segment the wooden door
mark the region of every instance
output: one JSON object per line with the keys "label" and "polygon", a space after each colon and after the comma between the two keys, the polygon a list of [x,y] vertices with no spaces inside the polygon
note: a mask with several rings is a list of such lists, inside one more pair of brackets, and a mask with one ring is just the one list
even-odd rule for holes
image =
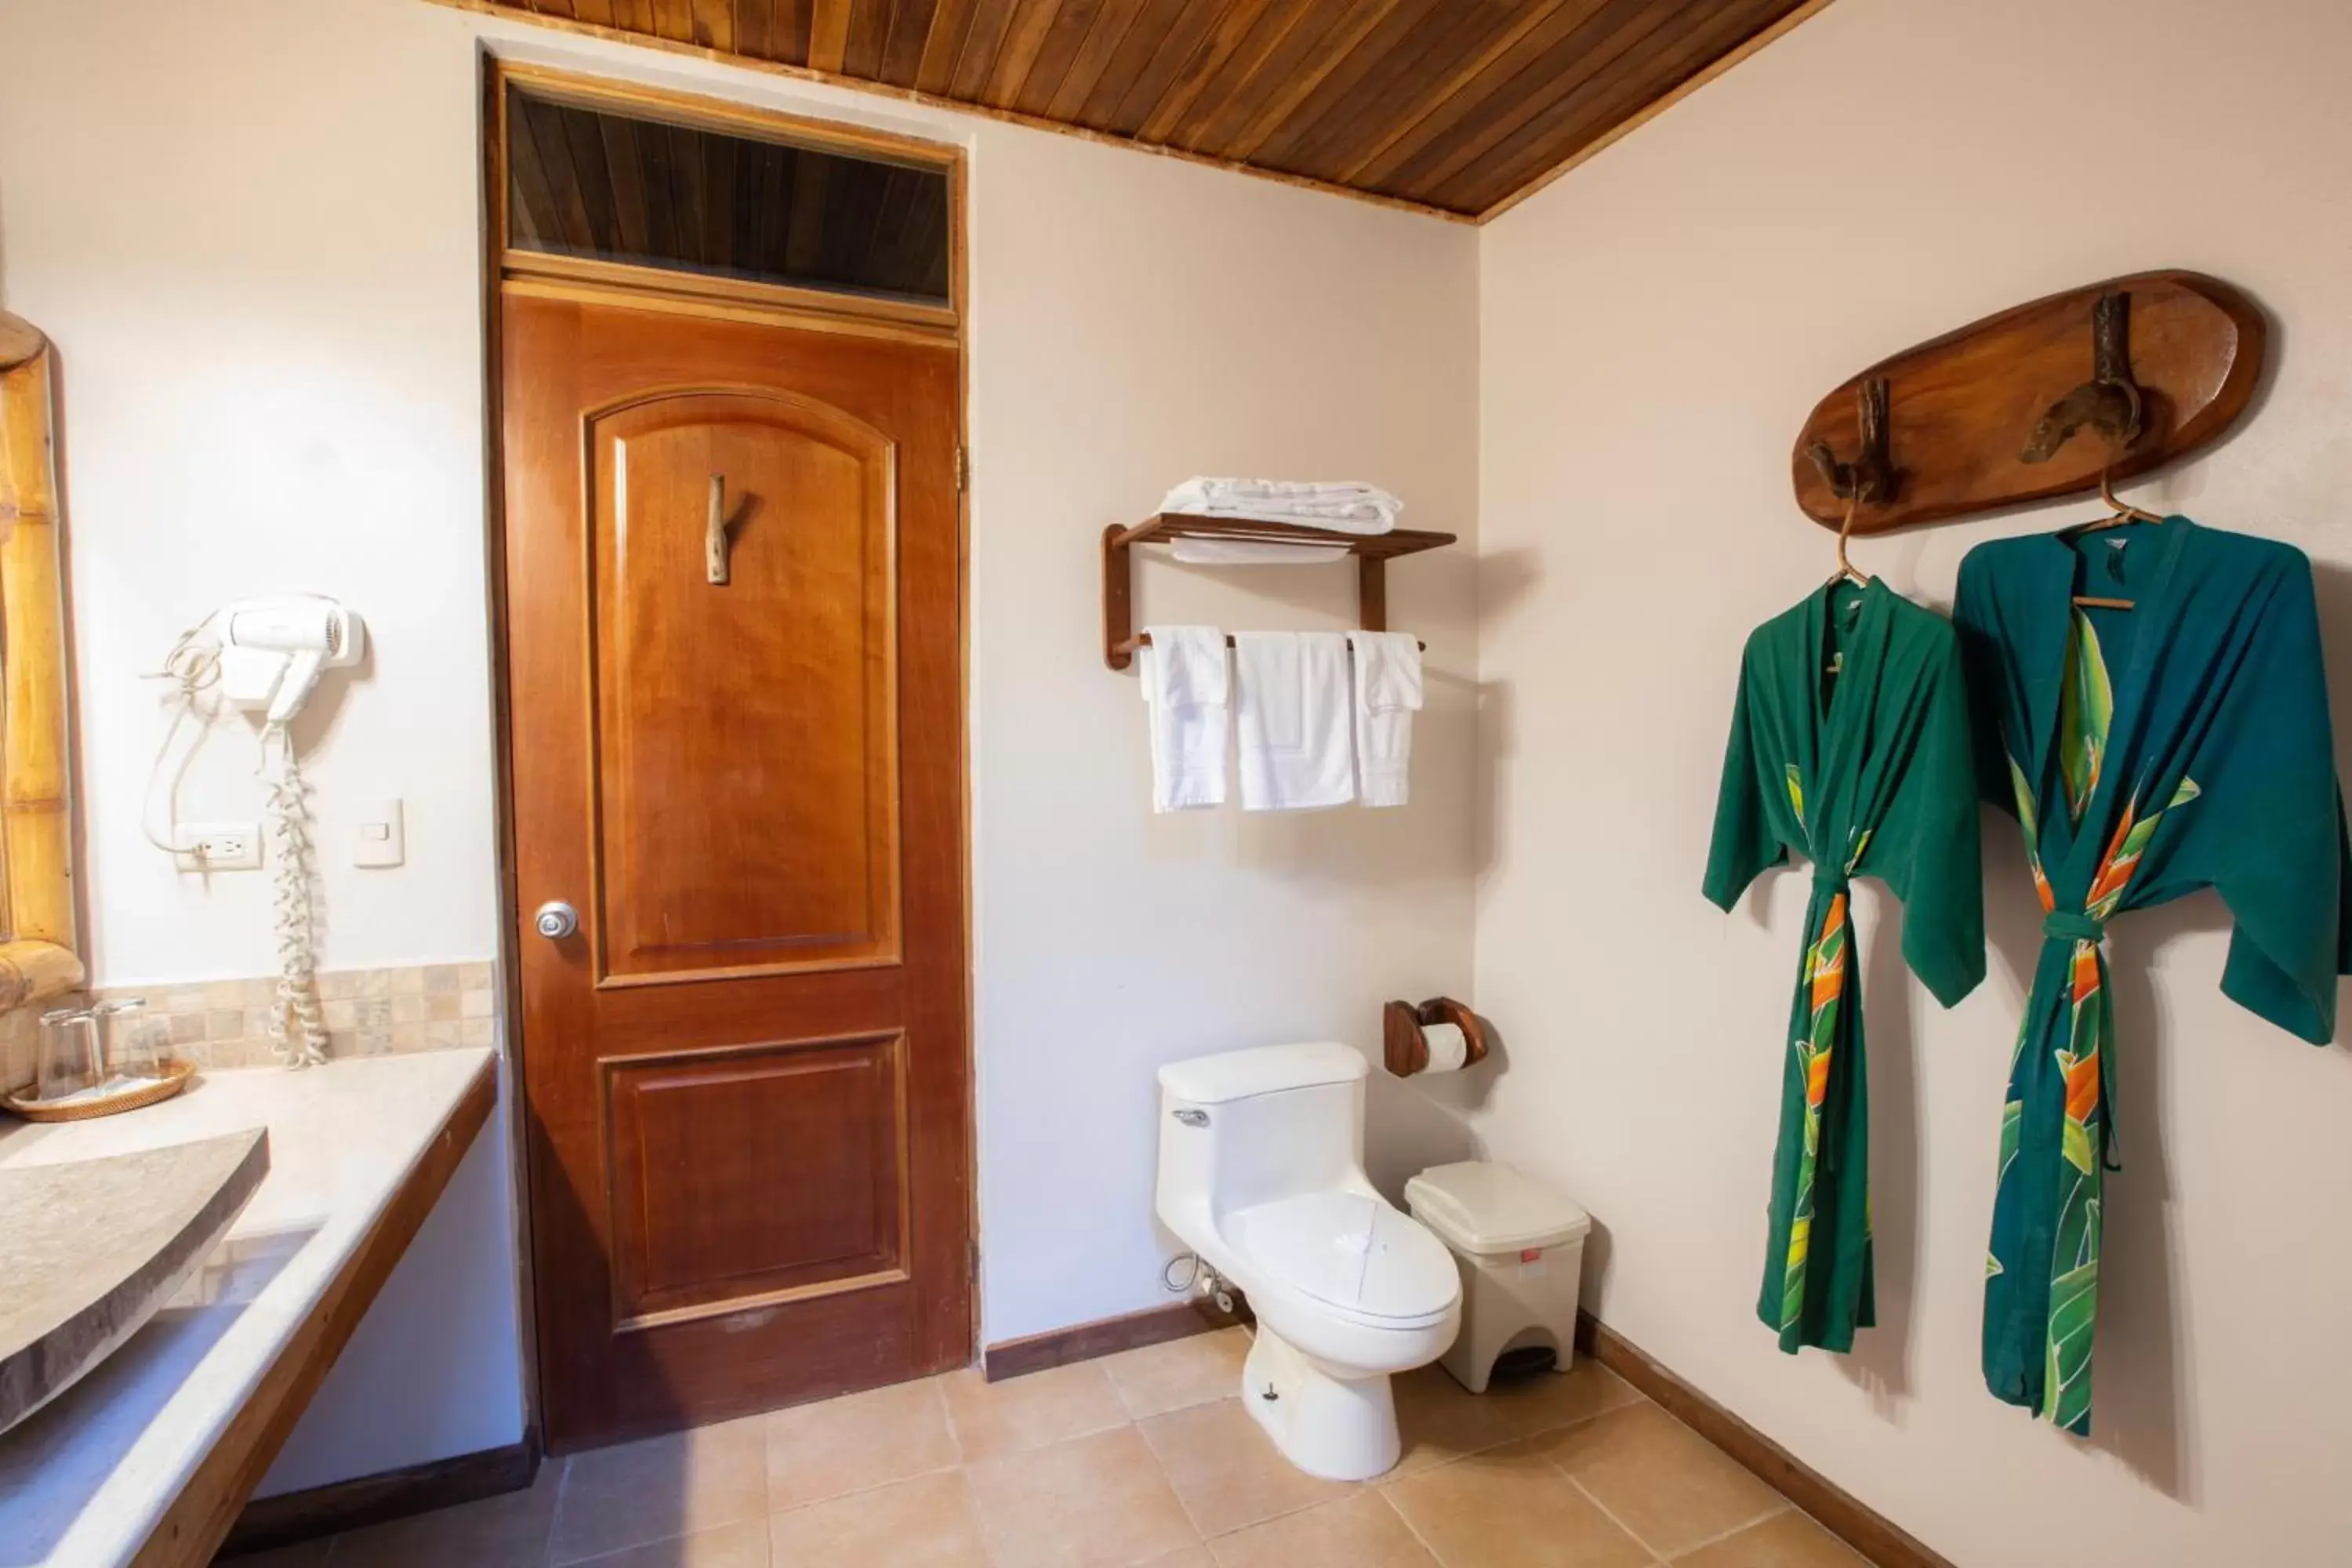
{"label": "wooden door", "polygon": [[[956,483],[960,365],[955,347],[585,302],[509,288],[501,305],[505,587],[511,804],[541,1404],[550,1447],[565,1450],[925,1374],[967,1362],[971,1349],[960,505]],[[559,900],[577,910],[575,934],[541,935],[536,912]],[[725,538],[710,539],[714,491]]]}

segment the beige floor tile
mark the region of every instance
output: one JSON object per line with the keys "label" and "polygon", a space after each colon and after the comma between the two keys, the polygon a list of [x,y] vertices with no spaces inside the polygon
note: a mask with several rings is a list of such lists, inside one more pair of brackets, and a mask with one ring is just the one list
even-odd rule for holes
{"label": "beige floor tile", "polygon": [[662,1542],[746,1520],[764,1518],[767,1511],[764,1417],[756,1416],[576,1455],[570,1459],[554,1520],[549,1562],[560,1565],[642,1544]]}
{"label": "beige floor tile", "polygon": [[949,1414],[965,1463],[1009,1453],[1022,1451],[1127,1423],[1128,1414],[1099,1362],[1085,1362],[991,1383],[976,1367],[961,1371],[941,1380]]}
{"label": "beige floor tile", "polygon": [[1383,1494],[1445,1568],[1642,1568],[1652,1561],[1649,1552],[1613,1522],[1538,1450],[1540,1439],[1530,1438],[1404,1478],[1383,1489]]}
{"label": "beige floor tile", "polygon": [[1023,1454],[1003,1456],[971,1468],[971,1492],[992,1562],[1002,1568],[1127,1568],[1173,1553],[1196,1540],[1195,1532],[1140,1432],[1128,1426]]}
{"label": "beige floor tile", "polygon": [[1396,1376],[1391,1383],[1403,1452],[1391,1478],[1433,1467],[1525,1435],[1513,1422],[1511,1409],[1495,1396],[1471,1394],[1439,1366],[1432,1364]]}
{"label": "beige floor tile", "polygon": [[1614,1410],[1589,1422],[1528,1440],[1580,1484],[1610,1514],[1660,1555],[1671,1556],[1788,1508],[1788,1501],[1720,1451],[1654,1405],[1644,1403]]}
{"label": "beige floor tile", "polygon": [[767,1418],[768,1508],[778,1512],[955,1466],[960,1458],[938,1379],[926,1379],[773,1412]]}
{"label": "beige floor tile", "polygon": [[1677,1568],[1866,1568],[1866,1561],[1806,1515],[1790,1510],[1675,1561]]}
{"label": "beige floor tile", "polygon": [[1394,1474],[1407,1474],[1507,1441],[1582,1421],[1609,1409],[1641,1401],[1643,1396],[1613,1373],[1581,1358],[1568,1372],[1491,1384],[1486,1394],[1472,1395],[1435,1363],[1403,1374],[1392,1381],[1404,1450]]}
{"label": "beige floor tile", "polygon": [[751,1519],[679,1538],[625,1549],[621,1552],[588,1560],[583,1568],[769,1568],[771,1560],[766,1522]]}
{"label": "beige floor tile", "polygon": [[990,1568],[964,1474],[950,1469],[778,1514],[771,1521],[772,1557],[781,1568],[822,1568],[825,1565],[888,1565],[892,1568]]}
{"label": "beige floor tile", "polygon": [[1286,1459],[1238,1399],[1230,1398],[1159,1415],[1138,1425],[1201,1535],[1213,1537],[1345,1496],[1352,1487],[1312,1477]]}
{"label": "beige floor tile", "polygon": [[1251,1344],[1245,1331],[1236,1327],[1108,1356],[1100,1363],[1129,1415],[1138,1420],[1167,1411],[1235,1395],[1240,1390],[1242,1368]]}
{"label": "beige floor tile", "polygon": [[1375,1492],[1360,1491],[1353,1497],[1263,1523],[1211,1542],[1218,1568],[1435,1568],[1436,1562],[1385,1498]]}
{"label": "beige floor tile", "polygon": [[[448,1564],[450,1568],[537,1568],[544,1560],[565,1465],[562,1459],[542,1462],[531,1488],[352,1531],[336,1538],[331,1561],[356,1568],[409,1568],[421,1563]],[[261,1568],[262,1559],[244,1559],[238,1568]]]}
{"label": "beige floor tile", "polygon": [[1509,1382],[1493,1381],[1483,1397],[1494,1401],[1515,1436],[1529,1436],[1591,1418],[1611,1409],[1643,1401],[1643,1395],[1612,1373],[1589,1360],[1578,1358],[1566,1373],[1547,1373]]}
{"label": "beige floor tile", "polygon": [[1152,1559],[1140,1568],[1218,1568],[1207,1546],[1197,1544],[1181,1548],[1172,1552]]}

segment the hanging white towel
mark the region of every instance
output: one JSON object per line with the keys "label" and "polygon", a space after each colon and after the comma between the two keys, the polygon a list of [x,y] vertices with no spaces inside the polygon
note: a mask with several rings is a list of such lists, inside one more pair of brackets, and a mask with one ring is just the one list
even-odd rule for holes
{"label": "hanging white towel", "polygon": [[1227,745],[1230,724],[1228,652],[1220,628],[1192,626],[1147,626],[1151,644],[1139,651],[1142,696],[1150,708],[1149,722],[1155,811],[1161,813],[1224,804]]}
{"label": "hanging white towel", "polygon": [[1174,540],[1171,552],[1174,559],[1186,563],[1234,565],[1248,564],[1308,564],[1328,563],[1343,558],[1349,552],[1345,545],[1299,544],[1264,541],[1181,537]]}
{"label": "hanging white towel", "polygon": [[1413,712],[1423,705],[1423,658],[1415,637],[1406,633],[1351,631],[1345,635],[1353,655],[1353,701],[1360,801],[1366,807],[1400,806],[1407,803]]}
{"label": "hanging white towel", "polygon": [[1354,797],[1346,637],[1337,633],[1238,633],[1234,635],[1234,681],[1242,805],[1245,810],[1301,810],[1344,805]]}
{"label": "hanging white towel", "polygon": [[1400,499],[1378,487],[1357,482],[1316,482],[1196,477],[1174,488],[1162,500],[1160,510],[1301,524],[1351,533],[1378,535],[1394,529],[1404,507]]}

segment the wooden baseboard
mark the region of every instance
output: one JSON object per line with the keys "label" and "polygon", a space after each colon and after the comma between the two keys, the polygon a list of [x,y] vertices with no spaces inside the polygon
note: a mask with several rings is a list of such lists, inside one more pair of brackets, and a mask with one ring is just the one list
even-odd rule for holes
{"label": "wooden baseboard", "polygon": [[531,1484],[541,1459],[537,1433],[528,1430],[522,1442],[247,1502],[222,1546],[220,1556],[230,1557],[287,1546],[377,1523],[526,1489]]}
{"label": "wooden baseboard", "polygon": [[1790,1500],[1879,1568],[1953,1568],[1948,1561],[1849,1494],[1587,1312],[1579,1310],[1577,1349],[1626,1381]]}
{"label": "wooden baseboard", "polygon": [[1196,1299],[1114,1318],[1078,1324],[1047,1332],[992,1344],[982,1352],[985,1379],[994,1382],[1255,1321],[1244,1300],[1234,1291],[1235,1311],[1224,1313],[1205,1299]]}

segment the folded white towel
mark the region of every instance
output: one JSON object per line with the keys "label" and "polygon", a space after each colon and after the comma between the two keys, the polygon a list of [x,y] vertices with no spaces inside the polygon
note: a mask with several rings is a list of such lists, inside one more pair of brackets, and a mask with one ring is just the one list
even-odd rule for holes
{"label": "folded white towel", "polygon": [[1306,564],[1328,563],[1343,558],[1349,552],[1345,545],[1297,544],[1264,541],[1181,537],[1173,542],[1172,557],[1179,562],[1202,564]]}
{"label": "folded white towel", "polygon": [[1372,486],[1351,482],[1311,482],[1208,478],[1194,478],[1171,490],[1163,499],[1160,510],[1302,524],[1358,534],[1381,534],[1394,529],[1404,505],[1396,496]]}
{"label": "folded white towel", "polygon": [[1145,628],[1152,640],[1140,653],[1141,692],[1150,710],[1149,725],[1153,776],[1153,807],[1159,813],[1224,804],[1230,690],[1225,636],[1219,628],[1190,626],[1155,626]]}
{"label": "folded white towel", "polygon": [[1350,631],[1345,637],[1353,653],[1353,703],[1356,725],[1356,750],[1361,805],[1370,807],[1406,805],[1413,712],[1423,706],[1423,677],[1421,650],[1414,637],[1405,633]]}
{"label": "folded white towel", "polygon": [[1246,811],[1313,809],[1347,804],[1354,795],[1346,637],[1337,633],[1237,633],[1234,637],[1234,682],[1242,805]]}
{"label": "folded white towel", "polygon": [[1402,508],[1396,498],[1381,488],[1359,481],[1292,481],[1232,478],[1196,477],[1172,492],[1196,498],[1205,505],[1231,505],[1341,506],[1370,502]]}

